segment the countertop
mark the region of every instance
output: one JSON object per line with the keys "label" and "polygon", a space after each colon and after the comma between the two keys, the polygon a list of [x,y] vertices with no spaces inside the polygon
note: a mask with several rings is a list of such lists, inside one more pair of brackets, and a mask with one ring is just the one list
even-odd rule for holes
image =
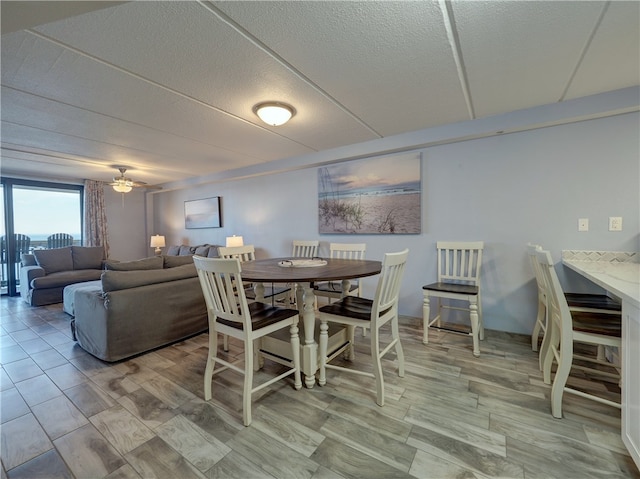
{"label": "countertop", "polygon": [[613,294],[617,296],[624,301],[626,300],[637,307],[640,307],[640,263],[632,262],[617,262],[599,261],[568,259],[562,259],[564,265],[584,276]]}

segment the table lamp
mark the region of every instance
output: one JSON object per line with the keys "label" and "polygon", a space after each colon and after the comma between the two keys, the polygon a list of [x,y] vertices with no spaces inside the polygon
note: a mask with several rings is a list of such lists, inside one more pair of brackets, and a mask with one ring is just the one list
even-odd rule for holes
{"label": "table lamp", "polygon": [[234,235],[230,237],[226,237],[226,247],[239,247],[244,245],[242,236],[238,236]]}
{"label": "table lamp", "polygon": [[159,256],[162,252],[161,248],[166,246],[165,245],[165,237],[160,235],[153,235],[155,236],[151,236],[150,243],[150,247],[155,247],[155,254]]}

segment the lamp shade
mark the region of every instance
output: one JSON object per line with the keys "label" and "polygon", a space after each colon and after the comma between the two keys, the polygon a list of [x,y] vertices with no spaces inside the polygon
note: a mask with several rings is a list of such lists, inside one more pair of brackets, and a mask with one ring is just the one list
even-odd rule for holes
{"label": "lamp shade", "polygon": [[151,236],[150,243],[150,247],[155,247],[155,254],[159,255],[160,253],[161,255],[161,248],[166,246],[165,245],[165,237],[160,235],[153,235],[155,236]]}
{"label": "lamp shade", "polygon": [[124,183],[113,184],[113,188],[116,192],[123,193],[127,193],[131,191],[132,187]]}
{"label": "lamp shade", "polygon": [[265,102],[255,106],[253,110],[260,119],[267,124],[273,126],[279,126],[284,124],[295,115],[296,111],[292,106],[278,102]]}
{"label": "lamp shade", "polygon": [[242,246],[244,245],[242,236],[238,236],[234,235],[230,237],[226,237],[226,247],[237,247]]}

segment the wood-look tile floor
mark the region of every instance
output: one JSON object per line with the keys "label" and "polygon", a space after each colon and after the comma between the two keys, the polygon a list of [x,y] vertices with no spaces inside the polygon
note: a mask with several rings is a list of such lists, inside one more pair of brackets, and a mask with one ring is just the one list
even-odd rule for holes
{"label": "wood-look tile floor", "polygon": [[[261,391],[253,401],[253,425],[245,428],[242,424],[240,376],[228,370],[215,378],[213,400],[204,402],[202,380],[207,354],[207,334],[115,364],[104,363],[87,354],[70,339],[69,319],[60,306],[30,307],[19,298],[1,298],[0,389],[2,478],[318,478],[601,478],[640,477],[621,440],[619,410],[568,394],[564,401],[565,419],[555,419],[550,415],[549,387],[544,384],[527,336],[487,331],[480,358],[472,357],[470,337],[433,331],[429,345],[423,345],[419,318],[401,318],[401,333],[406,359],[406,377],[398,378],[392,358],[385,361],[386,405],[377,407],[372,379],[328,370],[326,386],[295,391],[289,378]],[[619,398],[618,386],[589,378],[579,371],[571,381],[576,386],[597,390],[608,397]],[[358,335],[356,367],[368,367],[368,339]],[[268,362],[262,374],[272,374],[281,368]],[[232,341],[230,355],[243,353]]]}

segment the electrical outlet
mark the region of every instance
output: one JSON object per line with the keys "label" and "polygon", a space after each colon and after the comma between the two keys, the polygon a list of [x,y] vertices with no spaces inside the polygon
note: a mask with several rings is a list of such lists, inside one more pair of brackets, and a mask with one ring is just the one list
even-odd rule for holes
{"label": "electrical outlet", "polygon": [[609,231],[622,231],[622,217],[609,217]]}
{"label": "electrical outlet", "polygon": [[578,219],[578,231],[581,232],[585,232],[589,230],[589,219],[587,218],[582,218]]}

